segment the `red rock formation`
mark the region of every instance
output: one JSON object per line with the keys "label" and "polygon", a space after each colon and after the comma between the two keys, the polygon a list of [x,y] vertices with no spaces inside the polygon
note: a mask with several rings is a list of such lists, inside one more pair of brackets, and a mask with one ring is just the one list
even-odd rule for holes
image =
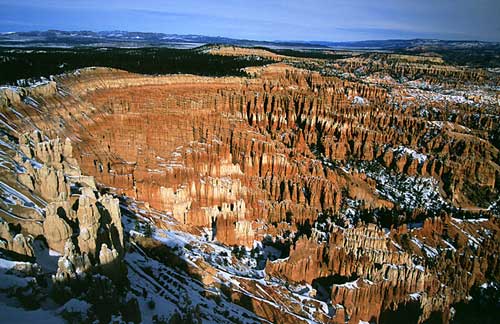
{"label": "red rock formation", "polygon": [[[64,253],[66,259],[85,267],[85,255],[76,255],[67,239],[75,233],[72,222],[79,219],[78,246],[93,259],[107,262],[120,252],[112,237],[99,237],[101,206],[112,215],[106,229],[118,228],[117,203],[107,196],[96,196],[93,190],[83,189],[77,198],[72,197],[69,176],[92,188],[93,180],[82,176],[76,165],[102,185],[173,217],[182,225],[192,229],[208,228],[214,239],[226,244],[251,246],[266,235],[283,236],[289,230],[297,232],[299,227],[314,223],[324,211],[339,212],[346,198],[362,200],[366,208],[393,207],[395,202],[384,199],[377,191],[377,183],[362,170],[352,171],[342,169],[352,161],[376,161],[395,173],[435,178],[449,203],[466,207],[481,207],[485,203],[474,194],[475,190],[496,190],[500,173],[498,149],[487,140],[488,133],[498,127],[498,121],[484,105],[471,106],[460,102],[440,103],[430,100],[425,116],[414,89],[395,86],[392,90],[366,82],[348,81],[280,64],[248,70],[255,78],[213,78],[181,75],[150,77],[109,69],[85,69],[74,75],[59,77],[43,91],[12,93],[4,90],[1,107],[14,106],[24,119],[4,109],[17,133],[37,127],[53,138],[69,138],[71,142],[47,141],[38,135],[30,141],[19,137],[24,156],[19,158],[27,170],[17,177],[29,190],[41,192],[49,204],[43,230],[50,238],[49,245]],[[316,283],[318,279],[332,277],[340,281],[355,278],[349,283],[335,282],[329,296],[337,312],[332,320],[337,322],[379,319],[383,311],[396,309],[418,294],[423,321],[435,310],[448,314],[450,305],[465,298],[469,288],[485,279],[482,270],[490,276],[498,276],[498,264],[492,254],[500,248],[493,237],[484,238],[475,252],[467,248],[476,227],[446,218],[425,221],[421,230],[395,229],[388,234],[372,224],[343,229],[330,224],[322,234],[313,229],[311,237],[296,238],[288,260],[269,261],[265,269],[269,275],[297,282]],[[483,78],[483,73],[414,64],[393,66],[384,62],[372,62],[368,69],[406,75],[428,73],[432,81],[444,77],[473,81]],[[430,260],[426,258],[427,250],[447,247],[443,240],[446,235],[457,240],[455,250],[463,249],[464,255],[439,253]],[[339,68],[351,73],[361,67],[364,60],[339,62]],[[273,320],[277,318],[266,305],[253,305]],[[35,109],[25,99],[27,95],[41,104]],[[35,158],[45,164],[39,170],[29,160]],[[449,280],[457,275],[463,275],[455,284]],[[70,271],[61,268],[61,276],[66,277]],[[491,220],[490,228],[495,229],[499,226]],[[408,251],[421,259],[414,261]],[[472,262],[466,257],[475,254]],[[455,118],[454,110],[462,112]]]}
{"label": "red rock formation", "polygon": [[[19,217],[22,233],[13,234],[6,222],[0,220],[0,239],[6,243],[1,248],[24,255],[33,257],[33,236],[43,235],[49,248],[64,255],[59,259],[59,269],[54,279],[58,281],[65,280],[83,275],[94,266],[118,263],[123,252],[123,231],[118,200],[106,194],[102,195],[98,192],[93,177],[82,176],[79,166],[72,154],[72,146],[69,139],[63,142],[58,139],[46,139],[44,135],[37,130],[32,133],[19,135],[19,145],[13,160],[21,166],[17,168],[18,185],[9,191],[22,199],[23,207],[34,209],[33,202],[16,191],[24,186],[33,194],[44,199],[39,201],[43,208],[36,209],[43,217],[39,224],[41,229],[30,224],[39,220]],[[14,213],[11,218],[19,218]]]}

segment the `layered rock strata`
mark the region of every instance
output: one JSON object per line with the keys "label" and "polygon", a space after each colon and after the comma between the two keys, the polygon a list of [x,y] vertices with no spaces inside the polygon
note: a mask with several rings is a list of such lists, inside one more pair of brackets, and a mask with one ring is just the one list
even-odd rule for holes
{"label": "layered rock strata", "polygon": [[[65,280],[83,275],[95,266],[117,261],[123,253],[123,231],[120,212],[117,199],[109,195],[102,195],[98,192],[93,178],[82,175],[77,162],[72,156],[72,146],[70,140],[48,139],[39,130],[32,133],[19,135],[17,153],[14,159],[18,164],[16,177],[19,184],[12,187],[25,190],[43,199],[33,202],[21,193],[11,189],[11,193],[26,200],[15,205],[20,207],[15,216],[20,221],[12,223],[20,225],[20,233],[14,234],[5,220],[1,224],[0,237],[4,243],[3,248],[30,257],[34,257],[33,246],[34,237],[43,236],[50,250],[60,253],[59,270],[55,276],[56,280]],[[23,213],[23,209],[30,210],[34,209],[38,212],[37,219],[30,218],[30,213]]]}
{"label": "layered rock strata", "polygon": [[[499,150],[490,140],[490,134],[499,127],[498,110],[490,101],[450,98],[431,98],[412,88],[383,86],[332,77],[282,64],[277,64],[249,70],[253,78],[211,78],[192,76],[142,76],[105,68],[87,69],[56,78],[57,85],[50,84],[38,92],[3,90],[2,113],[9,121],[13,133],[17,133],[22,154],[16,160],[23,170],[16,178],[29,191],[38,192],[43,199],[36,207],[20,204],[27,216],[16,221],[29,233],[44,233],[51,248],[63,254],[57,278],[66,278],[86,269],[89,264],[110,263],[122,253],[123,241],[118,202],[109,196],[98,194],[92,177],[105,186],[172,217],[189,231],[200,233],[203,228],[211,239],[229,245],[244,245],[248,247],[270,235],[277,240],[287,238],[293,243],[288,260],[268,261],[265,272],[274,277],[326,287],[322,282],[331,283],[331,290],[322,293],[335,310],[332,314],[332,322],[380,320],[382,313],[416,301],[423,313],[416,319],[423,322],[436,310],[448,320],[450,305],[466,298],[469,287],[497,277],[495,232],[485,233],[474,243],[474,224],[451,219],[426,221],[420,230],[409,230],[403,226],[386,232],[374,225],[329,226],[326,230],[305,235],[301,229],[316,223],[322,213],[342,214],[346,201],[362,201],[364,208],[391,208],[402,203],[380,192],[381,179],[375,179],[359,162],[373,162],[391,172],[409,177],[433,178],[438,192],[448,205],[478,210],[486,209],[499,185]],[[471,82],[482,80],[484,73],[441,68],[431,69],[413,64],[412,74],[427,73],[437,80],[443,76]],[[475,276],[455,284],[440,274],[469,273]],[[42,130],[51,138],[69,138],[48,141],[39,133],[26,137],[19,134],[34,128]],[[361,68],[357,61],[339,63],[338,69],[355,70]],[[485,228],[496,231],[498,223],[489,219]],[[457,235],[457,244],[447,245],[449,235]],[[477,261],[467,261],[461,256],[462,252]],[[487,270],[487,276],[480,277],[480,269]],[[388,66],[398,72],[401,67]]]}

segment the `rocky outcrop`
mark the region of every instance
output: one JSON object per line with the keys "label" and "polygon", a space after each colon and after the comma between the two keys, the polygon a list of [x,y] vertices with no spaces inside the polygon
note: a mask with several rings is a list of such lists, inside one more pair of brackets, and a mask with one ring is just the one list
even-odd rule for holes
{"label": "rocky outcrop", "polygon": [[64,254],[59,258],[58,263],[58,268],[56,273],[53,278],[55,282],[59,282],[63,283],[70,280],[78,279],[85,276],[92,269],[92,264],[88,256],[85,252],[81,253],[81,254],[77,252],[76,247],[70,238],[65,244],[64,249]]}
{"label": "rocky outcrop", "polygon": [[78,251],[77,248],[70,238],[64,245],[64,254],[58,259],[58,268],[56,273],[53,277],[54,282],[61,284],[64,284],[69,281],[74,280],[84,279],[88,277],[97,266],[104,274],[112,279],[119,280],[123,277],[124,268],[121,264],[121,259],[116,249],[112,249],[108,248],[107,244],[103,243],[100,249],[98,261],[92,262],[89,253],[84,251]]}
{"label": "rocky outcrop", "polygon": [[318,243],[314,237],[308,238],[304,236],[297,240],[290,252],[290,257],[284,262],[276,261],[268,263],[266,268],[268,273],[279,277],[283,276],[293,281],[310,283],[317,278],[338,275],[346,278],[364,276],[373,279],[379,271],[375,265],[388,264],[410,268],[413,264],[409,255],[391,248],[385,235],[381,230],[376,229],[375,225],[371,224],[367,227],[354,228],[344,230],[338,227],[334,227],[329,234],[329,241],[325,243]]}
{"label": "rocky outcrop", "polygon": [[[498,220],[478,222],[453,220],[449,217],[426,219],[421,228],[409,231],[405,228],[395,230],[388,235],[373,225],[344,229],[336,227],[328,231],[329,239],[327,243],[318,244],[314,236],[310,238],[302,237],[296,242],[287,259],[268,262],[266,266],[266,274],[297,282],[307,282],[325,289],[331,284],[330,297],[338,312],[333,320],[339,323],[356,323],[360,320],[378,322],[382,313],[388,311],[394,311],[410,302],[418,301],[420,313],[414,320],[425,321],[437,310],[444,311],[443,316],[449,319],[449,309],[452,304],[467,297],[467,291],[479,283],[498,276],[498,264],[490,253],[499,249],[490,233],[497,233]],[[416,266],[414,260],[417,255],[422,255],[422,265]],[[476,245],[478,250],[474,257],[467,246]],[[477,226],[487,230],[482,232]],[[396,241],[404,247],[404,251]],[[464,253],[463,258],[458,251]]]}
{"label": "rocky outcrop", "polygon": [[[381,54],[336,62],[332,67],[350,76],[339,78],[281,64],[249,69],[254,78],[212,78],[182,75],[150,77],[109,69],[89,69],[56,78],[59,90],[29,95],[42,103],[34,110],[23,94],[6,94],[4,102],[26,115],[26,119],[12,118],[16,131],[37,126],[51,138],[61,137],[69,140],[49,140],[39,132],[19,138],[18,179],[27,190],[39,193],[44,199],[43,231],[51,248],[64,253],[58,277],[69,278],[91,266],[113,264],[123,254],[123,237],[118,202],[109,195],[98,193],[94,180],[154,211],[158,227],[171,221],[194,233],[207,233],[208,238],[229,245],[251,246],[265,238],[291,245],[288,259],[267,261],[266,274],[297,283],[305,282],[317,287],[321,297],[336,309],[330,320],[338,322],[378,321],[384,313],[412,304],[422,311],[417,321],[424,321],[434,312],[441,312],[446,320],[451,304],[465,299],[470,288],[498,276],[496,231],[498,224],[493,221],[479,225],[447,218],[431,218],[420,224],[398,225],[409,220],[392,213],[394,228],[385,229],[348,217],[353,209],[374,209],[371,221],[380,222],[378,211],[394,210],[403,213],[405,192],[401,198],[382,193],[388,176],[395,174],[401,176],[395,186],[407,178],[433,178],[434,188],[444,205],[481,210],[489,206],[499,189],[499,150],[491,140],[490,133],[499,127],[496,109],[498,103],[486,95],[477,100],[428,90],[438,83],[445,87],[462,82],[477,82],[488,76],[482,71],[447,67],[439,60],[424,61]],[[254,306],[274,320],[279,318],[269,306],[254,301]],[[428,76],[415,84],[408,80],[421,74]],[[334,224],[334,215],[345,218],[340,227]],[[252,55],[252,51],[242,50],[228,55]],[[318,218],[327,214],[328,222],[320,224]],[[408,62],[391,64],[392,59]],[[245,297],[235,293],[234,300]]]}
{"label": "rocky outcrop", "polygon": [[37,131],[32,132],[34,133],[21,135],[19,139],[19,149],[22,155],[18,154],[16,157],[17,161],[23,166],[24,172],[18,174],[18,180],[25,186],[32,191],[37,192],[44,200],[51,201],[64,200],[70,195],[70,186],[66,176],[79,176],[80,172],[76,161],[72,155],[72,148],[69,138],[63,143],[57,138],[53,140],[44,140],[44,135]]}
{"label": "rocky outcrop", "polygon": [[32,246],[33,238],[29,235],[26,236],[21,233],[16,234],[11,231],[7,222],[6,222],[0,218],[0,249],[11,251],[23,256],[34,257],[33,244]]}
{"label": "rocky outcrop", "polygon": [[[297,214],[309,219],[325,206],[338,208],[342,197],[338,189],[344,183],[346,175],[331,171],[311,160],[319,156],[332,160],[362,159],[367,160],[379,159],[388,167],[410,175],[431,176],[441,180],[445,191],[456,204],[470,204],[469,194],[460,188],[466,185],[494,188],[494,174],[498,172],[498,166],[490,163],[498,153],[493,147],[480,145],[481,139],[473,137],[459,137],[452,148],[443,146],[449,136],[455,136],[456,130],[443,129],[427,142],[423,150],[415,148],[430,134],[439,130],[426,120],[414,117],[411,112],[402,113],[396,109],[373,111],[379,105],[385,105],[389,98],[383,89],[351,82],[322,78],[314,74],[281,66],[272,72],[266,70],[261,74],[263,91],[253,82],[242,92],[231,88],[241,86],[235,78],[223,81],[224,89],[214,93],[213,86],[197,79],[178,80],[179,85],[167,84],[159,87],[158,80],[152,78],[150,86],[131,86],[116,89],[119,85],[109,81],[106,89],[96,90],[88,99],[94,106],[112,110],[114,114],[100,117],[89,125],[104,134],[104,145],[94,148],[91,138],[85,139],[80,154],[95,152],[103,160],[81,160],[84,168],[110,185],[119,188],[138,199],[148,201],[152,207],[172,212],[177,219],[188,223],[210,227],[210,221],[203,216],[201,208],[218,206],[240,199],[247,201],[247,211],[251,219],[262,213],[262,208],[249,201],[268,200],[266,208],[278,221],[284,218],[281,205],[285,204],[292,209],[306,203]],[[227,173],[233,184],[242,183],[241,189],[233,188],[230,195],[214,196],[221,191],[220,184],[206,177],[224,177],[220,170],[239,169],[242,173]],[[479,152],[483,162],[463,163],[456,153],[456,147],[464,145]],[[478,179],[470,178],[468,184],[457,180],[465,174],[479,174]],[[365,104],[356,104],[352,111],[352,98],[363,98]],[[163,88],[172,89],[165,98],[158,94]],[[368,190],[362,197],[369,200],[375,190]],[[390,206],[385,202],[374,199],[375,206]],[[311,176],[326,173],[320,181],[312,180]],[[155,106],[139,115],[134,114],[141,108]],[[411,134],[400,133],[397,129],[414,129]],[[187,92],[192,88],[199,89],[195,97]],[[160,134],[169,134],[167,141],[160,141]],[[168,125],[172,123],[178,125],[174,134]],[[143,149],[143,137],[147,139],[148,150]],[[137,131],[127,129],[127,125],[136,125]],[[228,128],[223,124],[229,119],[232,126]],[[169,116],[159,115],[161,111],[169,112]],[[263,190],[268,196],[256,194]],[[123,125],[113,129],[108,125]],[[115,100],[109,102],[110,92]],[[153,102],[164,100],[158,106]],[[261,178],[256,185],[254,177]],[[352,195],[358,198],[359,194],[353,191]],[[316,195],[307,197],[308,191]],[[191,117],[192,112],[196,112],[196,118]],[[306,187],[305,191],[296,188]]]}
{"label": "rocky outcrop", "polygon": [[[5,221],[0,224],[0,237],[2,241],[2,248],[31,257],[35,256],[32,245],[32,236],[43,236],[49,249],[63,254],[58,263],[59,268],[53,279],[60,282],[81,277],[97,268],[102,267],[103,272],[118,279],[122,271],[121,262],[124,252],[124,237],[118,200],[110,195],[99,193],[93,177],[83,176],[77,162],[73,157],[73,148],[70,140],[60,141],[59,138],[50,139],[37,130],[31,133],[20,135],[17,150],[13,160],[19,165],[16,176],[19,183],[33,195],[38,198],[41,205],[46,204],[44,208],[37,209],[42,215],[43,219],[28,219],[20,224],[23,233],[14,234]],[[33,203],[20,193],[16,192],[20,199],[26,200],[27,207],[33,208]],[[41,232],[35,227],[25,225],[41,221]],[[112,265],[114,270],[108,270]]]}
{"label": "rocky outcrop", "polygon": [[410,79],[424,78],[429,80],[434,83],[441,83],[446,82],[453,83],[459,81],[472,81],[479,82],[483,81],[487,78],[487,74],[484,70],[445,65],[441,57],[435,56],[426,56],[387,54],[370,54],[366,56],[360,56],[337,60],[336,67],[345,71],[362,73],[365,75],[373,75],[379,73],[386,73],[395,78],[404,77]]}
{"label": "rocky outcrop", "polygon": [[67,222],[66,209],[63,207],[64,203],[52,203],[47,206],[46,217],[43,223],[44,235],[50,248],[60,252],[64,251],[65,243],[73,236],[73,231],[71,227]]}
{"label": "rocky outcrop", "polygon": [[[78,243],[80,250],[96,256],[99,255],[99,250],[102,242],[108,243],[110,247],[113,247],[122,252],[123,242],[123,233],[117,199],[112,200],[112,198],[106,195],[96,199],[94,192],[91,190],[87,190],[79,197],[78,206],[76,213],[76,219],[78,220],[79,228]],[[110,209],[105,208],[110,206]]]}

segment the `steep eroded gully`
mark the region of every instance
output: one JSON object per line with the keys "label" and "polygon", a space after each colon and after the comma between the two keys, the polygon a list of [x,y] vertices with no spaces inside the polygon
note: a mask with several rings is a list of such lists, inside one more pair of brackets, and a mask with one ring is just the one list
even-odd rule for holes
{"label": "steep eroded gully", "polygon": [[[273,246],[285,248],[288,258],[275,260],[279,253],[260,265],[268,276],[289,282],[313,284],[319,278],[337,275],[357,280],[324,286],[331,309],[322,321],[340,322],[378,321],[399,308],[416,308],[415,321],[423,321],[439,314],[445,322],[449,320],[451,304],[466,300],[470,289],[487,281],[497,281],[500,272],[497,260],[499,224],[495,217],[477,222],[449,217],[456,207],[483,209],[493,202],[473,194],[478,191],[493,192],[498,189],[498,149],[483,139],[484,133],[447,120],[437,121],[417,113],[422,106],[409,99],[406,90],[396,87],[390,90],[361,82],[347,81],[279,64],[253,70],[254,78],[213,78],[184,75],[149,77],[106,68],[83,69],[74,74],[57,77],[53,82],[21,92],[3,90],[2,113],[18,133],[39,129],[52,138],[69,138],[73,147],[73,155],[83,172],[114,192],[142,203],[145,209],[156,210],[175,220],[181,229],[227,245],[253,247],[255,242],[271,241]],[[400,200],[394,199],[394,190],[405,191],[395,185],[389,195],[377,189],[393,175],[435,179],[425,183],[445,201],[434,211],[430,201],[425,210],[399,211]],[[389,229],[355,221],[365,219],[355,212],[347,212],[354,207],[379,212],[381,218],[389,212]],[[453,109],[478,114],[485,132],[498,128],[498,119],[484,112],[483,108],[453,103]],[[361,160],[377,164],[376,171],[365,169],[367,164]],[[420,226],[411,226],[419,216],[424,220]],[[156,226],[167,228],[167,223],[157,219]],[[246,290],[257,289],[252,282]],[[265,317],[267,310],[258,315]]]}

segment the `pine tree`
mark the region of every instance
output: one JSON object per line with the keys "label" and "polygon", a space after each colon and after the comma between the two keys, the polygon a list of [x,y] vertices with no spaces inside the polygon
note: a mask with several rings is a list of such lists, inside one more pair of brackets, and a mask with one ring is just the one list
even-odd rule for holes
{"label": "pine tree", "polygon": [[148,223],[146,223],[144,227],[144,233],[145,237],[148,237],[149,238],[153,236],[154,230],[152,226]]}

